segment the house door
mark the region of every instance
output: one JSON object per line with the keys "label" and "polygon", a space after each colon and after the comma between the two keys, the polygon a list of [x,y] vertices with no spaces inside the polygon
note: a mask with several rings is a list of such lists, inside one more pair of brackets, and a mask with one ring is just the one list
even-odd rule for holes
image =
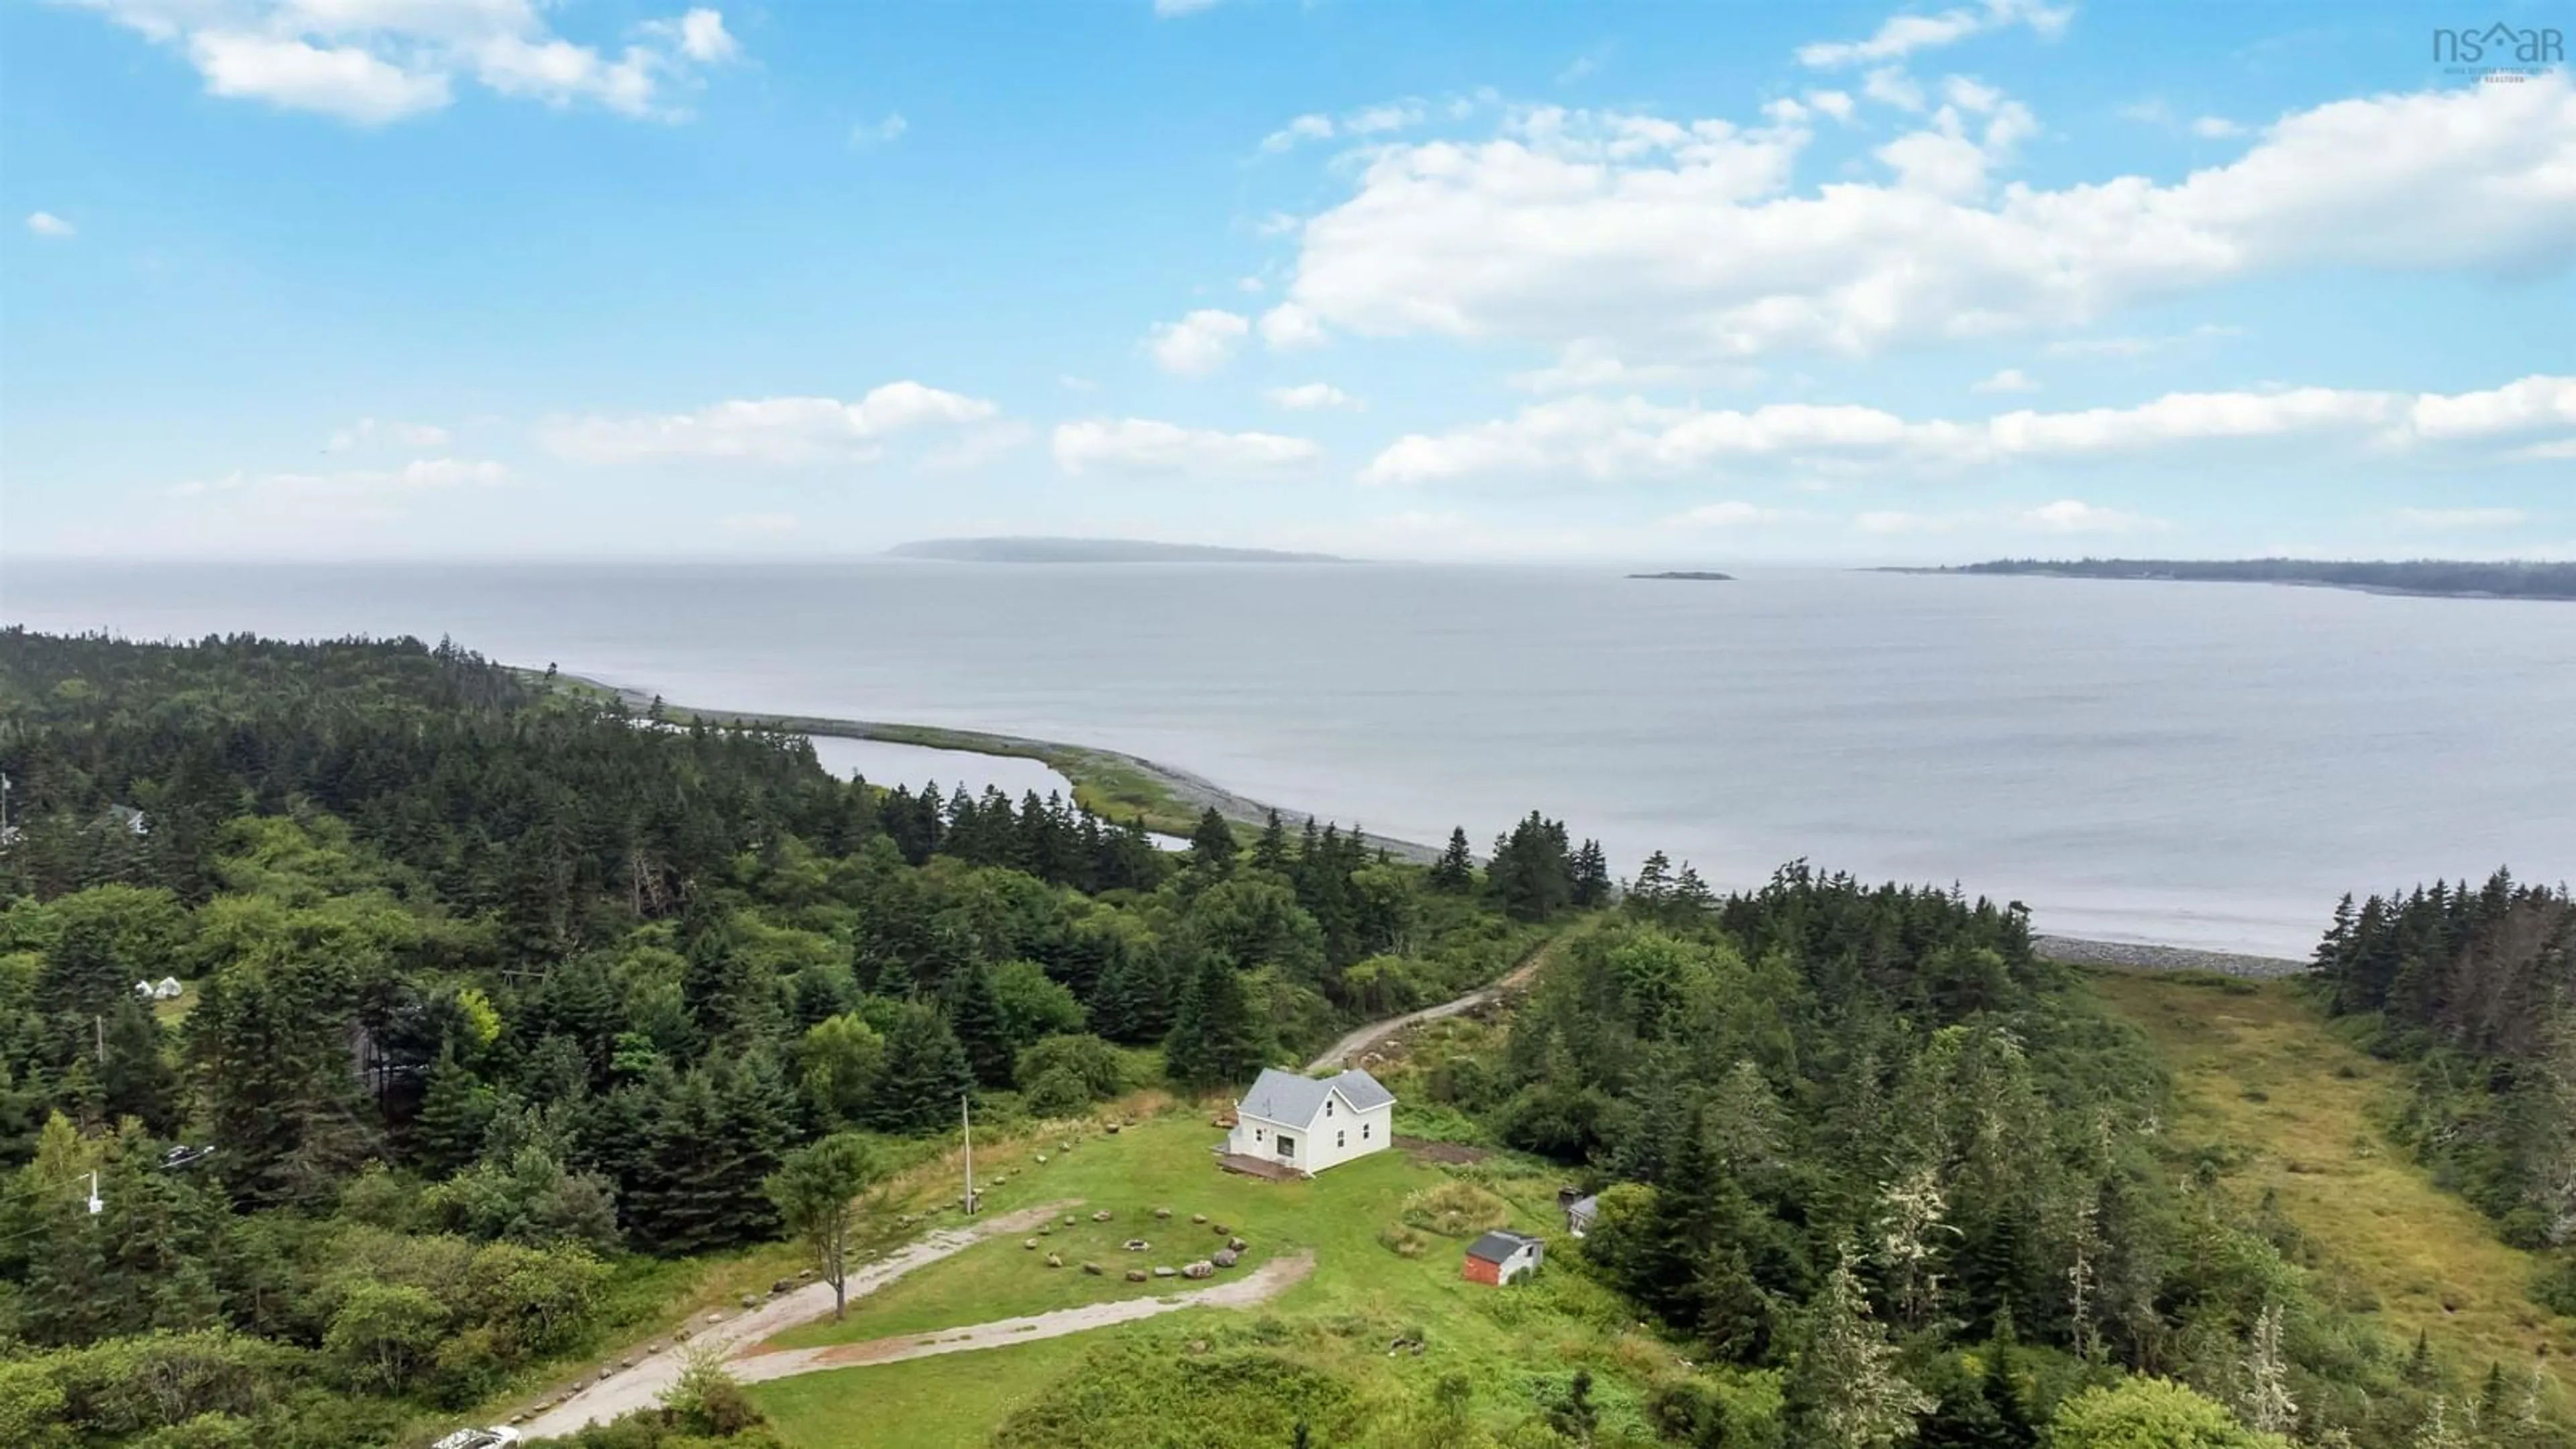
{"label": "house door", "polygon": [[1284,1159],[1293,1159],[1295,1152],[1295,1137],[1285,1133],[1276,1134],[1275,1141],[1277,1155]]}

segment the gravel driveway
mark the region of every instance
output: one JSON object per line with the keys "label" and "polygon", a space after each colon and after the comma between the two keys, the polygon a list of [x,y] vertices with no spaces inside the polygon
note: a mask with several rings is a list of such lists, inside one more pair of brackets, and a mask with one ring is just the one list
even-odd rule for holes
{"label": "gravel driveway", "polygon": [[[746,1348],[785,1330],[828,1314],[834,1302],[831,1285],[818,1280],[716,1324],[696,1324],[693,1339],[638,1359],[632,1368],[619,1370],[518,1426],[529,1440],[572,1433],[590,1422],[604,1422],[655,1404],[680,1373],[691,1353],[713,1350],[733,1359]],[[847,1279],[847,1296],[856,1299],[921,1267],[948,1257],[986,1237],[1020,1232],[1043,1223],[1075,1204],[1065,1201],[1034,1206],[965,1227],[934,1231],[883,1259],[853,1271]]]}
{"label": "gravel driveway", "polygon": [[1303,1251],[1273,1260],[1247,1274],[1206,1287],[1163,1296],[1126,1299],[948,1329],[831,1346],[756,1353],[734,1359],[727,1367],[742,1382],[756,1382],[851,1366],[879,1364],[1035,1341],[1140,1320],[1193,1307],[1244,1307],[1267,1301],[1306,1277],[1315,1264],[1312,1251]]}

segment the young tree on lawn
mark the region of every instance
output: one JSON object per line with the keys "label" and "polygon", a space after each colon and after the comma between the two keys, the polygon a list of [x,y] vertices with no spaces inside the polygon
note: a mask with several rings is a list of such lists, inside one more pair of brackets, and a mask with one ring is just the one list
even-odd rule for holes
{"label": "young tree on lawn", "polygon": [[841,1320],[845,1312],[849,1241],[857,1218],[855,1200],[875,1177],[875,1166],[865,1141],[852,1133],[837,1133],[788,1154],[763,1185],[789,1230],[813,1251],[819,1276],[832,1286],[835,1295],[834,1320]]}

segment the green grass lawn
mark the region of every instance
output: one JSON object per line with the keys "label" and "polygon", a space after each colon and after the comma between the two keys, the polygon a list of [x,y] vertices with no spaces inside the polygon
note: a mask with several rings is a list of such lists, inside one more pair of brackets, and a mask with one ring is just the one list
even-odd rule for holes
{"label": "green grass lawn", "polygon": [[[1420,1255],[1406,1258],[1379,1242],[1413,1195],[1452,1180],[1449,1171],[1388,1150],[1332,1169],[1313,1181],[1276,1183],[1219,1172],[1210,1157],[1221,1132],[1185,1106],[1110,1136],[1088,1135],[1068,1154],[1058,1140],[998,1148],[989,1160],[1008,1180],[986,1196],[989,1212],[1076,1198],[1078,1223],[1040,1240],[1086,1245],[1064,1255],[1070,1266],[1090,1252],[1111,1272],[1093,1279],[1072,1266],[1049,1271],[1016,1233],[925,1268],[853,1307],[848,1321],[795,1329],[777,1341],[795,1347],[927,1331],[1138,1293],[1167,1293],[1189,1284],[1128,1285],[1115,1275],[1134,1262],[1178,1264],[1215,1248],[1214,1222],[1233,1228],[1261,1259],[1306,1248],[1316,1254],[1313,1274],[1271,1303],[1252,1310],[1202,1309],[1043,1342],[880,1366],[853,1367],[752,1386],[752,1394],[797,1449],[980,1443],[1008,1412],[1054,1386],[1091,1347],[1116,1339],[1156,1343],[1257,1333],[1347,1375],[1423,1377],[1464,1366],[1493,1394],[1528,1393],[1532,1376],[1563,1372],[1570,1361],[1592,1361],[1614,1400],[1619,1376],[1639,1363],[1670,1364],[1670,1353],[1629,1332],[1634,1315],[1571,1270],[1552,1270],[1537,1283],[1499,1292],[1461,1279],[1462,1240],[1426,1234]],[[1553,1234],[1552,1175],[1512,1170],[1498,1160],[1476,1174],[1510,1205],[1514,1227]],[[1425,1358],[1388,1358],[1389,1340],[1420,1332],[1437,1347]],[[1132,1234],[1156,1243],[1147,1255],[1118,1252],[1117,1242]],[[1105,1206],[1117,1217],[1095,1226],[1087,1214]],[[1167,1222],[1150,1217],[1156,1205],[1174,1210]]]}
{"label": "green grass lawn", "polygon": [[[1178,1277],[1133,1283],[1123,1277],[1128,1268],[1180,1267],[1225,1245],[1206,1225],[1192,1225],[1183,1211],[1167,1221],[1154,1220],[1147,1209],[1102,1201],[1086,1202],[1073,1227],[1054,1222],[1031,1251],[1020,1234],[983,1242],[929,1270],[913,1274],[851,1303],[844,1322],[822,1321],[782,1334],[776,1342],[791,1348],[854,1341],[1027,1315],[1117,1299],[1171,1294],[1207,1285]],[[1277,1244],[1251,1239],[1242,1222],[1227,1222],[1250,1245],[1237,1267],[1220,1271],[1220,1278],[1239,1276],[1277,1254]],[[1110,1207],[1117,1214],[1110,1223],[1095,1223],[1088,1214],[1096,1207]],[[1130,1254],[1122,1246],[1129,1237],[1151,1242],[1151,1251]],[[1096,1276],[1080,1271],[1085,1261],[1099,1264],[1105,1272]],[[1050,1252],[1062,1257],[1062,1268],[1044,1266]]]}
{"label": "green grass lawn", "polygon": [[[815,1323],[781,1337],[785,1346],[808,1346],[976,1323],[1115,1298],[1176,1292],[1194,1285],[1183,1279],[1136,1285],[1119,1276],[1127,1267],[1179,1266],[1224,1245],[1213,1227],[1223,1224],[1248,1242],[1251,1259],[1232,1274],[1286,1251],[1358,1243],[1378,1258],[1399,1261],[1373,1241],[1379,1228],[1394,1219],[1406,1194],[1440,1179],[1390,1151],[1338,1167],[1312,1182],[1272,1182],[1217,1170],[1210,1150],[1224,1134],[1193,1113],[1178,1111],[1111,1136],[1091,1136],[1068,1154],[1057,1144],[1039,1143],[1020,1154],[1004,1185],[985,1190],[986,1212],[999,1214],[1037,1203],[1077,1200],[1072,1228],[1056,1221],[1035,1252],[1023,1248],[1021,1233],[987,1241],[855,1302],[843,1324]],[[1118,1246],[1128,1237],[1142,1237],[1155,1246],[1144,1254],[1128,1254]],[[1109,1270],[1097,1278],[1078,1271],[1087,1258]],[[1060,1252],[1068,1266],[1048,1270],[1043,1257]],[[1112,1210],[1111,1223],[1093,1223],[1090,1212]],[[1173,1211],[1168,1221],[1151,1216],[1157,1206]]]}
{"label": "green grass lawn", "polygon": [[780,1436],[798,1449],[962,1449],[984,1443],[994,1425],[1015,1405],[1033,1398],[1078,1364],[1088,1350],[1087,1336],[1078,1335],[964,1355],[949,1355],[792,1378],[752,1386],[751,1393]]}

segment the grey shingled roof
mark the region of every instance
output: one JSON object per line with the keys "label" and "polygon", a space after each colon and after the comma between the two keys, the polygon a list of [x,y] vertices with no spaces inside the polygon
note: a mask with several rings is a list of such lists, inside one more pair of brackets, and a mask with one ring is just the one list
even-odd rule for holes
{"label": "grey shingled roof", "polygon": [[1498,1264],[1505,1261],[1514,1253],[1539,1240],[1508,1232],[1496,1230],[1484,1234],[1466,1249],[1468,1257]]}
{"label": "grey shingled roof", "polygon": [[1308,1125],[1320,1115],[1327,1092],[1338,1092],[1354,1111],[1363,1111],[1395,1101],[1392,1093],[1367,1072],[1354,1068],[1322,1081],[1275,1068],[1265,1068],[1240,1102],[1240,1111],[1272,1121]]}

